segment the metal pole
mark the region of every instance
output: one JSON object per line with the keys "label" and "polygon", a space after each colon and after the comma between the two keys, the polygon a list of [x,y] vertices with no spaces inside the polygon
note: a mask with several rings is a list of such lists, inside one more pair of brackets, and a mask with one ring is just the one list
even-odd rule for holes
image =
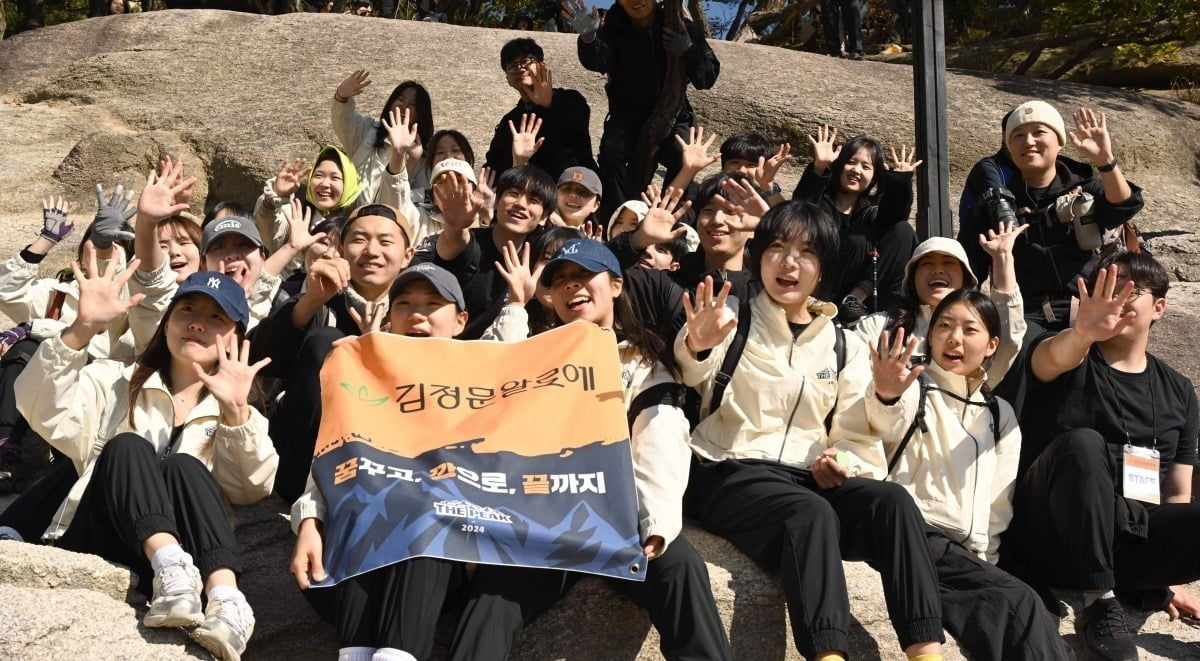
{"label": "metal pole", "polygon": [[923,238],[934,236],[953,237],[953,229],[949,199],[948,124],[946,85],[944,18],[942,0],[916,0],[914,10],[914,103],[918,157],[925,161],[917,173],[917,232]]}

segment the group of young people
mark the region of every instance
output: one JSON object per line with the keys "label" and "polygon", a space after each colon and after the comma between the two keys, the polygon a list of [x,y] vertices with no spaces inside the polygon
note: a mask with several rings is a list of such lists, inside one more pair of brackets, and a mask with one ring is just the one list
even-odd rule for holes
{"label": "group of young people", "polygon": [[[0,335],[0,457],[6,470],[39,476],[0,517],[1,534],[103,556],[133,568],[149,598],[145,626],[195,627],[192,635],[222,659],[239,659],[254,630],[253,610],[236,585],[241,566],[227,507],[277,494],[290,504],[297,540],[291,571],[313,607],[333,624],[344,661],[429,658],[437,621],[451,594],[464,603],[450,648],[452,659],[506,659],[523,628],[570,590],[579,573],[414,558],[321,588],[328,506],[310,471],[321,417],[320,366],[333,348],[370,332],[510,343],[573,321],[591,323],[615,333],[631,441],[646,580],[613,583],[649,613],[668,659],[732,658],[703,560],[682,532],[684,518],[729,541],[782,581],[796,647],[807,659],[846,659],[851,618],[842,560],[862,560],[876,569],[904,655],[924,661],[939,658],[947,631],[973,659],[1062,659],[1074,653],[1058,633],[1056,588],[1082,591],[1085,607],[1074,616],[1081,647],[1094,659],[1138,658],[1117,595],[1185,617],[1200,617],[1200,601],[1176,586],[1200,578],[1200,510],[1191,493],[1199,430],[1192,382],[1146,351],[1152,324],[1165,313],[1169,276],[1127,228],[1142,195],[1121,173],[1103,115],[1081,108],[1070,131],[1058,111],[1043,101],[1024,102],[1003,118],[1001,150],[976,164],[963,191],[959,238],[917,238],[909,223],[915,155],[861,135],[839,144],[837,130],[822,126],[809,137],[813,155],[789,201],[774,180],[792,149],[750,132],[729,136],[717,153],[686,101],[659,154],[667,175],[634,198],[634,144],[660,93],[667,58],[679,59],[693,86],[712,86],[720,65],[693,25],[664,26],[661,8],[647,0],[618,0],[601,26],[581,5],[569,7],[583,66],[608,74],[609,113],[597,156],[593,156],[584,95],[553,87],[544,54],[532,39],[513,39],[501,52],[501,69],[521,100],[498,124],[481,170],[463,133],[434,127],[430,93],[413,80],[396,86],[378,118],[358,113],[354,101],[371,82],[368,71],[355,71],[337,86],[330,105],[338,145],[284,164],[252,207],[224,201],[200,219],[187,213],[195,180],[168,156],[138,193],[97,189],[98,208],[69,274],[39,279],[38,263],[73,230],[69,203],[48,198],[38,238],[0,267],[0,310],[21,324]],[[720,160],[720,172],[695,183],[700,171]],[[1070,141],[1086,163],[1061,154]]]}

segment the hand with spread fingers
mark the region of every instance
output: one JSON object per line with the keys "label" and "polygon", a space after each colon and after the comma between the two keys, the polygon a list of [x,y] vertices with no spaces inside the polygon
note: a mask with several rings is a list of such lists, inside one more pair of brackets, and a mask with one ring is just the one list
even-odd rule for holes
{"label": "hand with spread fingers", "polygon": [[565,0],[562,3],[563,15],[571,25],[575,32],[580,35],[586,43],[592,43],[601,24],[598,8],[589,10],[584,0]]}
{"label": "hand with spread fingers", "polygon": [[140,261],[135,258],[124,266],[124,270],[117,272],[118,260],[109,260],[103,273],[100,274],[95,253],[90,253],[86,272],[76,260],[72,264],[79,293],[75,320],[63,333],[62,340],[73,348],[79,350],[83,349],[94,336],[106,330],[109,325],[126,314],[144,298],[144,294],[137,294],[127,298],[123,298],[128,280],[132,277]]}
{"label": "hand with spread fingers", "polygon": [[58,243],[72,232],[74,225],[67,219],[72,205],[60,196],[56,198],[52,197],[43,200],[43,228],[40,234],[41,237],[54,244]]}
{"label": "hand with spread fingers", "polygon": [[732,284],[726,281],[714,298],[715,288],[712,276],[706,276],[705,280],[698,285],[694,297],[685,292],[683,302],[686,319],[687,336],[686,343],[688,350],[694,354],[709,350],[720,344],[738,324],[737,315],[726,306]]}
{"label": "hand with spread fingers", "polygon": [[913,160],[916,156],[916,148],[914,147],[910,150],[903,144],[898,155],[895,148],[890,148],[891,158],[892,159],[888,166],[891,171],[904,173],[913,172],[923,163],[923,160]]}
{"label": "hand with spread fingers", "polygon": [[281,167],[272,184],[273,192],[279,197],[286,197],[298,191],[301,185],[301,181],[309,169],[307,160],[303,158],[297,158],[290,161],[285,161]]}
{"label": "hand with spread fingers", "polygon": [[224,335],[216,335],[218,362],[216,372],[212,374],[206,373],[198,363],[192,363],[195,373],[219,405],[221,423],[230,427],[242,426],[250,417],[249,394],[256,375],[271,362],[271,358],[265,358],[253,364],[249,364],[250,344],[249,339],[239,342],[235,332],[232,331]]}
{"label": "hand with spread fingers", "polygon": [[[352,306],[349,311],[349,315],[356,325],[362,335],[373,332],[384,331],[389,313],[389,307],[387,303],[367,303],[362,315]],[[338,345],[339,341],[334,341],[334,346]]]}
{"label": "hand with spread fingers", "polygon": [[357,96],[362,93],[365,88],[371,84],[369,71],[365,69],[360,69],[348,75],[338,86],[335,91],[335,98],[339,101],[344,103],[350,99]]}
{"label": "hand with spread fingers", "polygon": [[1078,278],[1079,305],[1073,330],[1085,340],[1092,343],[1104,341],[1116,336],[1136,318],[1135,310],[1126,310],[1126,305],[1134,291],[1134,283],[1130,280],[1119,286],[1118,268],[1115,264],[1097,272],[1094,290],[1089,292],[1084,278]]}
{"label": "hand with spread fingers", "polygon": [[508,123],[512,136],[512,149],[513,167],[525,166],[544,144],[544,138],[538,137],[543,121],[537,114],[527,113],[521,115],[519,128],[509,119]]}
{"label": "hand with spread fingers", "polygon": [[1090,161],[1095,167],[1103,167],[1114,160],[1110,134],[1107,128],[1106,116],[1103,112],[1098,115],[1090,108],[1081,108],[1072,114],[1075,126],[1075,130],[1069,132],[1069,136],[1076,149]]}
{"label": "hand with spread fingers", "polygon": [[316,234],[311,234],[311,208],[306,206],[298,199],[294,199],[281,210],[289,228],[288,241],[289,247],[297,252],[302,252],[314,243],[327,235],[324,231]]}
{"label": "hand with spread fingers", "polygon": [[732,218],[726,221],[730,228],[736,231],[753,232],[761,219],[770,209],[770,205],[763,199],[752,183],[747,180],[731,179],[721,181],[721,187],[725,194],[717,195],[713,198],[716,203],[724,206],[724,211],[737,220]]}
{"label": "hand with spread fingers", "polygon": [[812,146],[814,154],[812,164],[813,171],[818,174],[824,174],[841,153],[841,146],[836,145],[838,130],[823,124],[819,127],[815,135],[809,134],[807,138]]}
{"label": "hand with spread fingers", "polygon": [[135,239],[132,227],[129,223],[137,211],[137,207],[133,202],[134,190],[127,191],[119,183],[107,200],[102,184],[96,184],[96,190],[98,209],[93,221],[91,241],[99,250],[109,250],[116,241]]}
{"label": "hand with spread fingers", "polygon": [[704,127],[695,127],[689,127],[689,136],[686,141],[677,134],[673,137],[680,147],[682,156],[682,169],[696,174],[721,158],[719,152],[708,154],[717,137],[717,133],[710,133],[706,140]]}
{"label": "hand with spread fingers", "polygon": [[925,365],[910,366],[910,362],[919,342],[918,337],[911,337],[906,341],[904,328],[896,330],[894,341],[886,330],[881,333],[877,344],[869,343],[869,349],[873,379],[876,396],[883,402],[893,402],[900,397],[925,369]]}
{"label": "hand with spread fingers", "polygon": [[530,255],[530,242],[526,240],[519,252],[512,242],[508,241],[501,249],[503,259],[503,263],[498,261],[494,263],[498,271],[508,284],[508,304],[522,306],[534,297],[536,285],[531,272]]}
{"label": "hand with spread fingers", "polygon": [[790,143],[783,143],[770,158],[760,157],[754,173],[754,183],[760,191],[769,191],[774,187],[777,174],[784,163],[792,159]]}
{"label": "hand with spread fingers", "polygon": [[670,186],[661,195],[658,188],[651,184],[642,195],[642,199],[648,206],[649,210],[635,231],[632,238],[635,249],[641,250],[650,245],[670,242],[686,233],[686,229],[682,227],[674,229],[691,205],[690,201],[680,204],[684,191]]}

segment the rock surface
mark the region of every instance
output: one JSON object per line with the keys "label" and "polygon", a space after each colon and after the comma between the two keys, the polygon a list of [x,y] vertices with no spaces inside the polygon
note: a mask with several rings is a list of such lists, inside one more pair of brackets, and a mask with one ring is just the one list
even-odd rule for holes
{"label": "rock surface", "polygon": [[[496,65],[499,47],[517,33],[326,15],[263,16],[207,11],[174,11],[102,18],[31,32],[0,42],[0,167],[7,179],[0,191],[0,255],[13,255],[38,231],[37,205],[41,195],[63,191],[79,204],[78,218],[86,219],[95,209],[92,186],[97,179],[140,186],[147,170],[163,153],[182,154],[200,180],[194,210],[221,198],[250,202],[284,157],[311,155],[332,137],[326,104],[344,74],[363,65],[373,69],[375,82],[360,99],[364,112],[377,112],[392,86],[408,77],[423,81],[432,91],[437,126],[462,129],[482,156],[497,118],[516,100]],[[1001,114],[1026,97],[1051,97],[1062,110],[1087,103],[1108,111],[1123,169],[1147,190],[1147,209],[1138,219],[1157,253],[1185,280],[1200,280],[1200,250],[1194,230],[1200,214],[1200,114],[1194,106],[1095,87],[960,72],[949,75],[952,199],[974,160],[995,151]],[[803,132],[818,122],[835,123],[845,135],[869,133],[889,144],[912,141],[911,75],[905,67],[844,61],[767,47],[715,43],[724,70],[714,91],[689,93],[703,123],[722,136],[746,128],[792,142],[807,162]],[[179,631],[144,630],[127,599],[128,573],[95,558],[13,543],[0,543],[0,657],[25,659],[93,658],[170,659],[206,656]],[[247,658],[331,658],[336,646],[331,630],[311,610],[287,574],[292,542],[282,502],[274,498],[236,512],[246,571],[242,583],[259,619]],[[559,608],[526,629],[519,659],[656,659],[657,637],[643,614],[596,579],[582,582]],[[709,561],[713,587],[739,659],[796,659],[778,584],[720,539],[689,531],[692,541]],[[855,659],[902,658],[882,604],[878,575],[860,562],[845,564],[857,624],[852,642]],[[1194,379],[1200,377],[1200,359],[1193,350],[1200,286],[1186,283],[1172,289],[1170,312],[1156,330],[1152,350]],[[539,34],[559,86],[579,88],[592,101],[593,143],[597,143],[605,108],[601,77],[579,68],[570,35]],[[1137,615],[1143,659],[1200,659],[1200,633],[1155,613]],[[74,249],[68,243],[46,265],[56,269]],[[781,176],[786,189],[801,170],[793,165]],[[1072,618],[1066,618],[1061,630],[1072,639]],[[961,658],[952,646],[946,658]]]}

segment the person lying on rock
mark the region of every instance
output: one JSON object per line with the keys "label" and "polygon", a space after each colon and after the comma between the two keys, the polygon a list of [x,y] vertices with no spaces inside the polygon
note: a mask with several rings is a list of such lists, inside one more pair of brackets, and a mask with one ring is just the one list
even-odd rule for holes
{"label": "person lying on rock", "polygon": [[267,433],[267,420],[247,403],[254,377],[269,361],[250,362],[245,333],[250,316],[243,289],[228,275],[209,271],[195,272],[178,288],[150,344],[132,366],[105,359],[88,364],[86,349],[92,338],[138,303],[139,295],[124,297],[125,287],[137,268],[136,259],[121,273],[111,261],[102,272],[92,257],[85,272],[74,264],[80,293],[78,314],[66,331],[44,342],[16,384],[17,406],[35,431],[73,463],[79,477],[42,538],[60,548],[96,555],[131,568],[140,577],[139,589],[153,593],[142,623],[150,627],[196,627],[191,636],[223,660],[238,660],[254,630],[253,611],[236,584],[242,568],[233,527],[226,515],[229,504],[251,504],[270,494],[279,460]]}
{"label": "person lying on rock", "polygon": [[[1020,104],[1009,115],[1004,127],[1005,147],[1015,170],[1000,167],[999,172],[1008,177],[1001,186],[977,191],[978,201],[961,216],[959,239],[967,253],[973,270],[986,279],[988,260],[974,238],[1001,220],[1018,220],[1032,227],[1016,245],[1017,278],[1025,297],[1027,320],[1039,325],[1035,337],[1042,329],[1061,330],[1070,326],[1074,281],[1079,276],[1087,277],[1094,266],[1095,251],[1108,241],[1103,234],[1129,221],[1143,206],[1141,189],[1126,180],[1118,164],[1104,114],[1083,107],[1072,115],[1076,130],[1068,133],[1061,114],[1046,101],[1034,100]],[[1059,153],[1069,139],[1088,163],[1072,160]]]}
{"label": "person lying on rock", "polygon": [[[1002,342],[1002,315],[990,297],[971,287],[944,292],[928,319],[928,331],[922,339],[901,326],[892,333],[886,330],[870,344],[874,392],[866,398],[873,420],[881,421],[882,439],[889,458],[887,481],[904,486],[930,526],[926,531],[940,588],[943,625],[972,659],[1016,659],[1053,661],[1072,657],[1072,650],[1058,634],[1058,624],[1031,587],[995,566],[1001,534],[1009,524],[1022,436],[1010,405],[987,392],[986,369]],[[921,346],[929,362],[912,360]]]}
{"label": "person lying on rock", "polygon": [[491,170],[500,173],[509,168],[529,164],[537,165],[556,180],[568,168],[575,166],[596,170],[597,166],[593,154],[589,123],[590,107],[584,96],[576,90],[553,87],[552,74],[543,50],[532,38],[518,38],[508,42],[501,48],[500,63],[507,82],[519,95],[518,103],[497,124],[485,160]]}
{"label": "person lying on rock", "polygon": [[870,418],[871,371],[867,348],[860,338],[839,328],[834,322],[835,306],[818,298],[828,292],[838,257],[838,226],[827,212],[814,204],[792,201],[772,208],[759,222],[750,241],[748,266],[763,291],[729,310],[727,284],[717,293],[708,279],[685,304],[687,324],[673,343],[684,383],[700,391],[702,419],[691,435],[692,465],[683,511],[707,530],[730,541],[763,568],[780,574],[796,647],[808,659],[844,659],[849,648],[850,610],[842,560],[865,560],[880,572],[891,619],[906,656],[917,659],[940,659],[944,631],[938,579],[921,512],[903,486],[883,481],[887,464],[878,426]]}
{"label": "person lying on rock", "polygon": [[[644,582],[611,579],[607,582],[645,609],[660,635],[660,650],[666,659],[731,659],[729,643],[712,594],[706,564],[681,532],[682,521],[681,503],[688,476],[688,420],[677,403],[683,400],[670,355],[662,340],[640,322],[615,255],[596,240],[579,238],[567,241],[541,271],[538,283],[549,291],[557,324],[582,320],[616,332],[623,377],[624,399],[629,416],[641,534],[649,564]],[[564,597],[583,574],[559,570],[481,564],[468,585],[468,601],[452,642],[451,660],[505,659],[513,652],[522,629]],[[511,286],[508,303],[492,325],[491,334],[501,341],[520,341],[530,335],[525,303],[536,294],[528,245],[520,252],[511,242],[505,246],[503,276]]]}
{"label": "person lying on rock", "polygon": [[1078,278],[1079,306],[1073,327],[1035,339],[1029,365],[1033,381],[1025,414],[1038,425],[1025,425],[1013,519],[1001,547],[1001,566],[1032,583],[1082,591],[1084,608],[1075,613],[1075,631],[1093,659],[1137,660],[1132,626],[1126,622],[1118,595],[1146,608],[1167,610],[1172,616],[1200,617],[1200,600],[1176,586],[1200,579],[1200,503],[1192,503],[1192,477],[1197,460],[1198,408],[1193,382],[1146,351],[1154,323],[1166,313],[1169,277],[1165,268],[1148,254],[1128,252],[1104,259],[1088,283]]}
{"label": "person lying on rock", "polygon": [[824,125],[808,138],[814,149],[813,161],[804,171],[792,198],[819,204],[838,221],[840,237],[839,270],[829,274],[832,295],[839,308],[839,321],[851,326],[867,313],[887,310],[899,303],[903,268],[917,244],[917,237],[908,220],[913,200],[913,174],[922,161],[913,161],[916,152],[902,146],[899,154],[892,148],[892,164],[887,164],[883,145],[869,136],[857,136],[841,146],[836,145],[837,130]]}
{"label": "person lying on rock", "polygon": [[[415,557],[346,579],[329,588],[310,588],[312,583],[325,580],[323,523],[329,515],[327,503],[310,474],[306,491],[293,503],[291,520],[297,539],[291,569],[302,592],[319,613],[334,624],[339,647],[338,661],[401,661],[431,657],[437,624],[447,593],[466,581],[466,563],[430,557]],[[453,338],[463,331],[467,317],[462,293],[454,276],[436,265],[425,263],[403,271],[389,289],[390,309],[380,308],[366,321],[370,330],[380,330],[386,317],[388,332],[403,335],[418,333],[425,337]],[[355,341],[352,335],[338,342]]]}

